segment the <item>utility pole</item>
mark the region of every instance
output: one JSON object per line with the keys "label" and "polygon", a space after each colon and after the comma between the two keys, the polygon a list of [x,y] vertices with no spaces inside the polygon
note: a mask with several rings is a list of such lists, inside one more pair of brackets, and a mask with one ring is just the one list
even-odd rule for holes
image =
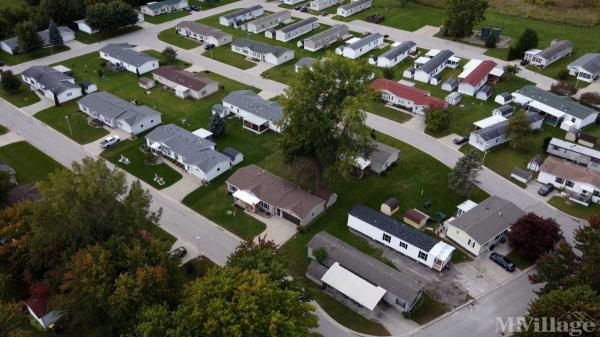
{"label": "utility pole", "polygon": [[72,128],[71,128],[69,116],[67,115],[65,115],[65,118],[67,122],[71,137],[72,136],[73,136]]}

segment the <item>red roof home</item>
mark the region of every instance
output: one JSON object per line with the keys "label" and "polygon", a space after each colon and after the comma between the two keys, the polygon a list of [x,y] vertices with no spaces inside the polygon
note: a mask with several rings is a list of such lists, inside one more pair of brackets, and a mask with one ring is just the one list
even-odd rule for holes
{"label": "red roof home", "polygon": [[39,318],[43,317],[49,312],[48,308],[49,300],[49,295],[46,293],[39,293],[41,294],[36,294],[31,297],[24,302],[26,306],[30,308],[33,313]]}
{"label": "red roof home", "polygon": [[471,86],[476,86],[482,82],[488,75],[498,64],[494,62],[489,60],[484,60],[463,79],[462,78],[461,83],[467,83],[473,85]]}
{"label": "red roof home", "polygon": [[446,105],[445,101],[436,97],[432,97],[428,91],[412,87],[384,78],[378,78],[371,83],[371,88],[378,90],[384,90],[389,92],[396,96],[412,101],[416,105],[426,105],[430,107],[444,108]]}

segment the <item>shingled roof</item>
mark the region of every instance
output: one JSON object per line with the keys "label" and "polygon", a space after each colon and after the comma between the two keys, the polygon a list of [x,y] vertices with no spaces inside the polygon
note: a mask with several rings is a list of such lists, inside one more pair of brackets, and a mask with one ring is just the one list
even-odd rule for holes
{"label": "shingled roof", "polygon": [[191,89],[195,91],[199,91],[205,87],[210,84],[217,84],[217,82],[209,78],[202,76],[195,75],[189,72],[180,69],[173,65],[169,65],[158,68],[153,73],[164,78],[187,88]]}

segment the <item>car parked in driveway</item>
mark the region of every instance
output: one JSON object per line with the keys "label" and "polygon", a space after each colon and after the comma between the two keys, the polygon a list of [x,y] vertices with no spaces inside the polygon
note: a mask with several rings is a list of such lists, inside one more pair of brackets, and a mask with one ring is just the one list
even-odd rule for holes
{"label": "car parked in driveway", "polygon": [[463,136],[465,137],[461,137],[455,138],[453,139],[453,143],[456,145],[461,145],[469,141],[469,136]]}
{"label": "car parked in driveway", "polygon": [[515,264],[509,259],[505,256],[501,254],[497,253],[491,253],[489,257],[492,261],[500,266],[504,269],[509,272],[514,272],[516,268]]}
{"label": "car parked in driveway", "polygon": [[120,137],[115,135],[112,135],[102,140],[100,144],[101,148],[106,149],[115,145],[119,143],[120,141]]}
{"label": "car parked in driveway", "polygon": [[538,194],[542,196],[546,196],[554,190],[554,186],[552,184],[548,183],[541,186],[538,191]]}
{"label": "car parked in driveway", "polygon": [[184,257],[187,253],[187,249],[184,247],[180,247],[176,248],[170,252],[169,253],[169,257],[173,258],[176,257],[180,258]]}

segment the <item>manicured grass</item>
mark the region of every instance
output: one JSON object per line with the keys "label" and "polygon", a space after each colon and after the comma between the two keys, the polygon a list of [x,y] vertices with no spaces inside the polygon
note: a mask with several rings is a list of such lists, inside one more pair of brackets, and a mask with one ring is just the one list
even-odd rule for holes
{"label": "manicured grass", "polygon": [[235,2],[240,1],[238,0],[220,0],[215,2],[207,3],[203,1],[199,0],[189,0],[189,5],[191,6],[195,6],[202,9],[207,9],[214,8],[226,5]]}
{"label": "manicured grass", "polygon": [[553,196],[548,202],[549,204],[566,213],[570,215],[578,218],[587,220],[591,218],[600,214],[600,205],[596,204],[592,204],[588,207],[575,203],[571,201],[566,197],[558,196]]}
{"label": "manicured grass", "polygon": [[240,119],[226,119],[226,134],[217,140],[218,148],[233,147],[244,154],[244,161],[236,167],[214,180],[206,186],[199,188],[184,198],[183,203],[189,207],[239,236],[243,238],[252,238],[264,231],[265,225],[261,222],[244,213],[241,209],[235,207],[235,214],[231,197],[226,192],[224,182],[239,167],[263,162],[272,152],[274,147],[276,147],[277,137],[274,133],[268,132],[261,135],[256,135],[247,130],[243,130]]}
{"label": "manicured grass", "polygon": [[335,321],[352,330],[366,334],[378,336],[389,336],[390,334],[385,327],[378,323],[367,319],[339,302],[334,298],[328,294],[322,291],[312,283],[307,285],[315,300]]}
{"label": "manicured grass", "polygon": [[[81,144],[87,144],[109,133],[106,129],[90,125],[87,115],[80,112],[75,102],[71,101],[57,107],[52,107],[39,112],[33,116],[66,136]],[[68,116],[68,123],[66,117],[66,116]]]}
{"label": "manicured grass", "polygon": [[[145,144],[145,139],[141,134],[137,139],[124,141],[117,145],[103,152],[101,156],[114,164],[156,188],[161,189],[168,187],[181,179],[182,175],[164,163],[156,165],[149,165],[145,163],[145,155],[140,148]],[[153,180],[156,175],[162,177],[166,183],[162,186]],[[130,160],[129,165],[119,162],[120,156],[124,156]]]}
{"label": "manicured grass", "polygon": [[518,269],[523,270],[529,267],[535,263],[536,262],[531,260],[523,258],[519,255],[513,250],[511,252],[506,255],[506,257],[512,261]]}
{"label": "manicured grass", "polygon": [[154,24],[160,24],[180,18],[190,15],[190,13],[185,11],[179,10],[181,11],[177,11],[159,15],[157,16],[144,15],[144,20],[147,22]]}
{"label": "manicured grass", "polygon": [[20,87],[16,92],[12,93],[13,92],[8,92],[0,88],[0,97],[4,99],[12,104],[17,107],[24,107],[35,103],[40,101],[40,98],[33,92],[24,84],[22,83]]}
{"label": "manicured grass", "polygon": [[111,38],[118,36],[136,31],[143,28],[137,25],[131,25],[133,26],[124,27],[113,31],[107,32],[101,32],[91,35],[80,31],[76,31],[75,34],[76,40],[86,44],[91,44],[105,40]]}
{"label": "manicured grass", "polygon": [[176,242],[177,238],[170,234],[166,231],[160,227],[149,223],[144,228],[155,238],[161,241],[166,243],[169,247],[173,245]]}
{"label": "manicured grass", "polygon": [[65,45],[61,47],[45,48],[33,53],[12,55],[0,50],[0,61],[3,61],[7,65],[15,65],[26,62],[41,58],[62,52],[69,50],[71,49]]}
{"label": "manicured grass", "polygon": [[21,141],[0,147],[0,160],[12,167],[16,172],[17,180],[19,184],[26,184],[43,180],[47,178],[50,173],[63,168],[63,166],[27,142]]}
{"label": "manicured grass", "polygon": [[246,60],[245,56],[233,52],[230,45],[225,45],[211,50],[204,53],[203,56],[211,58],[220,62],[225,63],[243,70],[249,69],[257,65],[254,63]]}
{"label": "manicured grass", "polygon": [[[471,96],[463,95],[460,104],[456,106],[449,105],[447,110],[449,114],[450,122],[449,126],[444,130],[430,134],[436,137],[442,137],[454,133],[464,136],[470,134],[471,131],[475,130],[473,123],[484,118],[491,116],[492,110],[499,106],[494,100],[495,95],[504,92],[512,92],[524,86],[532,83],[519,77],[506,78],[496,84],[490,84],[494,91],[491,97],[486,101],[479,100]],[[429,91],[431,95],[443,99],[450,93],[441,90],[441,86],[435,86],[415,81],[417,87]],[[455,76],[462,71],[462,66],[457,69],[446,69],[442,74],[442,84],[448,77]]]}
{"label": "manicured grass", "polygon": [[385,104],[377,102],[379,103],[373,103],[369,109],[368,107],[368,112],[381,116],[399,123],[403,123],[411,119],[413,117],[409,114],[387,106]]}
{"label": "manicured grass", "polygon": [[[528,162],[537,154],[546,157],[546,153],[544,147],[544,140],[549,137],[563,138],[565,132],[559,128],[544,124],[542,130],[532,136],[528,146],[522,149],[515,149],[508,143],[500,145],[489,150],[485,156],[484,165],[489,168],[518,185],[524,188],[524,185],[510,177],[512,169],[516,167],[526,168]],[[461,148],[461,152],[465,153],[469,151],[475,151],[483,155],[480,151],[467,144]]]}
{"label": "manicured grass", "polygon": [[436,318],[450,310],[445,304],[438,302],[435,298],[424,292],[419,304],[418,305],[411,313],[407,315],[410,319],[422,325]]}
{"label": "manicured grass", "polygon": [[181,48],[187,50],[195,48],[201,45],[199,41],[184,37],[180,35],[176,32],[175,28],[172,27],[162,31],[158,34],[158,38],[162,41]]}

